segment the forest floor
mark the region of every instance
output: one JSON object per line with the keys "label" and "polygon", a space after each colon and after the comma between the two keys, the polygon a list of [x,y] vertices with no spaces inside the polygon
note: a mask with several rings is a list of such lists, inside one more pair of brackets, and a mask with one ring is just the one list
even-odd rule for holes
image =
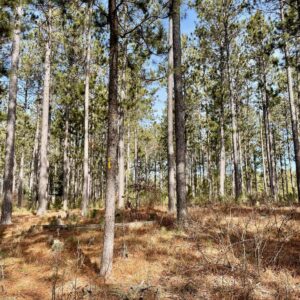
{"label": "forest floor", "polygon": [[[116,222],[150,221],[143,226],[129,227],[118,227],[116,231],[113,275],[106,283],[98,277],[100,256],[102,245],[102,229],[63,229],[43,228],[40,224],[54,224],[57,220],[58,212],[51,212],[41,219],[26,211],[13,212],[13,225],[0,228],[0,299],[129,299],[300,299],[300,207],[255,207],[231,205],[208,205],[189,209],[190,219],[187,228],[181,231],[177,228],[174,218],[161,209],[142,209],[138,211],[117,212]],[[103,224],[103,210],[93,210],[89,218],[81,218],[79,210],[72,210],[63,224]]]}

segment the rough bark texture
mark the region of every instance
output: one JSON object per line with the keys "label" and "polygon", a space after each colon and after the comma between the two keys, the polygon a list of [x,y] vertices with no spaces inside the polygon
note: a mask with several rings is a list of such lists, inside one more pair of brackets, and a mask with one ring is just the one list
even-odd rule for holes
{"label": "rough bark texture", "polygon": [[100,271],[100,276],[107,278],[111,275],[113,259],[114,239],[115,211],[116,189],[117,156],[118,139],[118,135],[117,131],[118,127],[118,24],[116,0],[109,0],[109,14],[110,36],[109,72],[109,82],[108,105],[108,124],[107,147],[106,187],[105,212],[105,219],[103,243],[103,250]]}
{"label": "rough bark texture", "polygon": [[173,115],[174,106],[173,91],[174,87],[173,64],[173,28],[172,19],[170,16],[169,21],[169,42],[168,65],[169,70],[168,75],[168,106],[167,110],[168,114],[168,208],[171,213],[176,212],[176,190],[175,171],[176,165],[174,149],[174,144],[173,137],[174,131],[173,122],[174,118]]}
{"label": "rough bark texture", "polygon": [[176,152],[176,181],[177,203],[177,218],[180,224],[181,223],[185,222],[187,216],[186,195],[186,176],[185,172],[186,164],[186,150],[185,127],[185,105],[183,95],[182,75],[181,66],[181,44],[180,21],[180,0],[173,0],[172,12],[173,30],[173,49],[174,53],[173,57],[174,73],[175,119]]}
{"label": "rough bark texture", "polygon": [[46,212],[48,203],[47,194],[49,172],[48,167],[48,146],[49,124],[49,114],[50,92],[51,63],[51,8],[49,8],[48,17],[48,34],[47,38],[45,51],[44,72],[45,72],[44,79],[42,106],[41,134],[40,150],[39,177],[38,197],[39,203],[37,215],[42,215]]}
{"label": "rough bark texture", "polygon": [[14,21],[15,27],[13,31],[12,54],[10,77],[9,86],[9,95],[8,106],[7,121],[6,144],[5,158],[4,177],[4,184],[3,189],[4,197],[2,205],[1,224],[11,224],[13,189],[13,178],[15,146],[15,136],[16,114],[17,91],[18,89],[18,66],[19,62],[20,42],[20,34],[21,18],[22,10],[21,6],[17,6],[15,10],[15,19]]}
{"label": "rough bark texture", "polygon": [[85,83],[85,103],[84,107],[85,111],[84,122],[84,150],[83,173],[83,181],[82,202],[82,206],[81,215],[86,216],[87,215],[89,202],[89,96],[89,92],[90,70],[90,63],[91,41],[91,27],[90,20],[92,12],[92,8],[91,1],[89,1],[87,24],[86,58]]}

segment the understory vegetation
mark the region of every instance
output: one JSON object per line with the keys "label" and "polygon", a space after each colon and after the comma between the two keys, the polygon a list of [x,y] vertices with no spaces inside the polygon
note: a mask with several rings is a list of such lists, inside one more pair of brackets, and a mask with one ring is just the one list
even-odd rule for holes
{"label": "understory vegetation", "polygon": [[[103,223],[103,209],[94,209],[89,217],[81,218],[79,210],[71,210],[68,216],[63,216],[63,212],[53,212],[41,219],[23,210],[14,213],[14,225],[8,229],[1,231],[1,278],[0,285],[4,299],[96,299],[259,299],[298,299],[300,295],[299,227],[300,213],[299,208],[279,207],[264,205],[257,207],[229,204],[210,204],[190,209],[189,227],[184,230],[177,227],[174,217],[170,215],[159,207],[142,209],[138,211],[127,210],[117,213],[117,224],[123,225],[116,228],[113,276],[105,282],[98,276],[102,234],[99,228],[92,229],[89,225]],[[65,224],[66,228],[48,227],[43,229],[43,224],[58,224],[54,220],[60,220],[59,224]]]}

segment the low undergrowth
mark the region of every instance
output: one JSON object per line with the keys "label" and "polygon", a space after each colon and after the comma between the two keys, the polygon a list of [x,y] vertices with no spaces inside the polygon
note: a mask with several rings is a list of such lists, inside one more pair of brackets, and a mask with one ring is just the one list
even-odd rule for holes
{"label": "low undergrowth", "polygon": [[103,210],[92,211],[89,217],[83,219],[77,210],[70,211],[68,216],[59,216],[57,212],[50,213],[42,219],[23,211],[14,214],[14,225],[0,228],[0,298],[25,299],[148,299],[300,299],[300,236],[299,227],[300,213],[299,208],[262,206],[258,207],[221,204],[190,208],[189,213],[189,222],[185,229],[177,228],[174,217],[159,209],[149,209],[117,211],[116,216],[117,222],[146,221],[155,221],[154,225],[136,228],[116,228],[114,270],[111,279],[105,282],[98,277],[100,256],[102,245],[102,230],[49,230],[35,225],[50,223],[59,218],[65,224],[98,224],[103,222]]}

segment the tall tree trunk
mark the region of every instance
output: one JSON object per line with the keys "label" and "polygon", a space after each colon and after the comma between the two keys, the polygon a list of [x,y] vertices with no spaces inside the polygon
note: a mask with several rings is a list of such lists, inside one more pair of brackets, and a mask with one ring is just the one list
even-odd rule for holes
{"label": "tall tree trunk", "polygon": [[82,203],[81,212],[82,216],[86,216],[88,212],[89,200],[89,96],[90,67],[91,40],[91,22],[92,8],[92,4],[91,0],[88,2],[87,25],[86,23],[87,29],[86,49],[85,82],[85,99],[84,97],[85,102],[84,107],[85,111],[84,120],[84,150],[83,173],[83,182],[82,199]]}
{"label": "tall tree trunk", "polygon": [[279,157],[280,159],[280,171],[281,181],[282,195],[284,199],[285,196],[285,191],[284,170],[283,161],[282,154],[281,152]]}
{"label": "tall tree trunk", "polygon": [[39,144],[40,138],[40,117],[41,109],[40,100],[38,97],[37,102],[37,111],[36,126],[34,142],[34,145],[32,153],[32,157],[30,175],[29,184],[29,188],[31,196],[32,205],[34,206],[36,204],[37,200],[37,193],[38,173],[39,152],[39,148],[40,142]]}
{"label": "tall tree trunk", "polygon": [[51,8],[49,8],[48,15],[48,33],[45,50],[44,73],[45,71],[44,80],[43,96],[42,105],[41,135],[40,153],[39,172],[39,180],[38,195],[39,205],[37,211],[37,215],[42,215],[46,212],[48,203],[47,191],[48,183],[49,172],[48,167],[48,154],[47,156],[48,148],[49,126],[49,114],[50,92],[50,87],[51,65],[51,28]]}
{"label": "tall tree trunk", "polygon": [[256,194],[258,192],[258,188],[257,175],[257,164],[256,159],[256,155],[254,152],[253,156],[253,160],[254,176],[254,182],[255,190]]}
{"label": "tall tree trunk", "polygon": [[[125,114],[124,107],[124,102],[126,99],[126,80],[127,58],[127,40],[125,40],[123,47],[123,52],[121,76],[121,91],[120,95],[119,118],[119,130],[118,153],[118,208],[124,208],[125,196],[126,173],[125,170],[125,127],[124,112]],[[125,3],[122,13],[122,20],[123,26],[126,30],[127,24],[127,6]]]}
{"label": "tall tree trunk", "polygon": [[193,194],[194,198],[197,194],[198,181],[197,166],[197,158],[198,157],[194,156],[193,165],[193,187],[194,185],[193,191],[194,189],[194,196]]}
{"label": "tall tree trunk", "polygon": [[135,173],[134,180],[135,190],[136,204],[136,208],[140,207],[139,206],[139,185],[139,174],[138,157],[138,136],[137,129],[135,129],[134,134],[134,175]]}
{"label": "tall tree trunk", "polygon": [[270,120],[269,98],[269,97],[267,89],[267,82],[265,70],[264,66],[262,64],[262,82],[263,86],[262,95],[263,118],[264,132],[265,137],[266,153],[268,169],[269,182],[269,186],[271,194],[272,197],[276,198],[275,187],[274,173],[273,152],[273,141]]}
{"label": "tall tree trunk", "polygon": [[11,68],[9,82],[9,94],[8,107],[7,120],[6,143],[5,157],[4,178],[4,184],[3,189],[4,197],[2,205],[1,224],[11,224],[13,193],[13,188],[12,184],[13,182],[13,178],[15,147],[15,136],[16,114],[17,95],[18,87],[18,67],[19,63],[20,43],[20,36],[21,18],[22,10],[21,6],[17,6],[15,10],[15,15],[13,35],[12,48]]}
{"label": "tall tree trunk", "polygon": [[118,127],[118,21],[116,0],[109,0],[109,13],[110,35],[109,73],[108,111],[108,124],[107,147],[107,158],[106,181],[106,192],[105,223],[104,227],[103,250],[100,271],[100,275],[106,278],[111,274],[113,260],[114,238],[115,212],[116,188],[117,157],[118,135],[117,131]]}
{"label": "tall tree trunk", "polygon": [[127,46],[125,43],[124,59],[122,71],[121,86],[121,93],[120,102],[121,104],[119,108],[120,111],[119,116],[119,126],[118,157],[118,208],[124,208],[125,183],[125,153],[124,130],[124,111],[123,107],[126,96],[126,66],[127,62],[126,57],[127,50]]}
{"label": "tall tree trunk", "polygon": [[177,217],[179,224],[183,224],[186,220],[187,215],[186,194],[186,176],[185,172],[186,166],[186,150],[185,127],[185,102],[183,96],[182,71],[181,68],[181,41],[180,18],[180,0],[173,0],[172,12],[173,30],[173,55],[174,77],[175,120],[176,151],[176,181],[177,203]]}
{"label": "tall tree trunk", "polygon": [[233,153],[233,162],[234,170],[235,190],[235,198],[237,199],[241,194],[241,178],[239,162],[238,143],[237,129],[236,110],[236,106],[235,101],[232,96],[230,101],[231,105],[232,125],[232,133]]}
{"label": "tall tree trunk", "polygon": [[269,191],[267,181],[266,165],[265,160],[265,151],[264,147],[263,130],[263,125],[261,121],[261,117],[259,117],[260,123],[260,133],[261,151],[262,158],[263,176],[263,184],[264,190],[268,195]]}
{"label": "tall tree trunk", "polygon": [[[118,145],[119,149],[119,153],[118,170],[119,168],[118,175],[118,208],[124,208],[124,204],[125,184],[125,155],[124,134],[124,115],[123,110],[121,113],[120,111],[119,128],[119,141]],[[124,100],[125,95],[121,96]],[[122,93],[120,94],[123,94],[123,90]]]}
{"label": "tall tree trunk", "polygon": [[18,183],[18,207],[22,207],[23,201],[24,191],[23,187],[24,177],[24,152],[22,152],[20,162],[19,174]]}
{"label": "tall tree trunk", "polygon": [[243,194],[245,189],[244,166],[243,161],[244,163],[243,156],[241,140],[241,135],[239,130],[237,134],[238,136],[238,151],[240,170],[240,174],[241,194]]}
{"label": "tall tree trunk", "polygon": [[219,169],[220,167],[219,189],[219,193],[220,197],[224,197],[225,193],[225,181],[226,163],[226,159],[225,144],[225,140],[224,121],[224,111],[223,102],[221,105],[220,128],[220,141],[221,145],[220,154],[220,164]]}
{"label": "tall tree trunk", "polygon": [[64,140],[63,161],[63,208],[65,211],[68,210],[69,200],[69,196],[70,176],[70,168],[69,147],[69,113],[67,108],[65,119],[65,133]]}
{"label": "tall tree trunk", "polygon": [[240,163],[238,145],[238,138],[237,117],[237,113],[236,100],[232,92],[232,83],[230,67],[230,44],[228,36],[228,24],[225,27],[225,34],[226,56],[226,65],[228,85],[229,98],[230,102],[231,115],[232,131],[233,158],[234,173],[235,189],[235,197],[237,200],[241,194],[241,184]]}
{"label": "tall tree trunk", "polygon": [[[291,118],[292,133],[293,139],[294,150],[296,170],[296,178],[298,197],[298,202],[300,202],[300,149],[298,133],[298,125],[297,114],[294,96],[293,87],[293,83],[292,72],[289,60],[289,54],[288,47],[285,41],[284,42],[284,52],[286,68],[286,73],[288,84],[288,91],[290,108]],[[284,22],[284,13],[283,2],[284,1],[280,0],[280,4],[281,18],[282,22]]]}
{"label": "tall tree trunk", "polygon": [[174,120],[173,114],[174,114],[174,104],[173,93],[174,85],[173,62],[173,26],[172,19],[170,16],[169,21],[169,39],[168,44],[169,42],[168,63],[168,101],[167,105],[168,131],[168,210],[173,214],[176,210],[176,192],[175,171],[176,165],[174,149],[174,143],[173,138],[174,130],[173,126]]}
{"label": "tall tree trunk", "polygon": [[277,159],[276,144],[276,140],[275,129],[273,126],[272,131],[272,137],[273,155],[273,161],[274,179],[274,185],[275,195],[275,199],[277,199],[279,187],[278,186],[278,182],[277,165]]}
{"label": "tall tree trunk", "polygon": [[13,177],[12,190],[13,200],[15,197],[16,189],[17,173],[16,175],[17,166],[16,157],[14,154],[14,162],[13,173]]}
{"label": "tall tree trunk", "polygon": [[224,48],[222,45],[220,48],[220,60],[221,86],[220,85],[221,93],[220,114],[220,141],[219,174],[219,193],[220,197],[224,197],[225,193],[225,187],[226,165],[226,156],[225,141],[225,137],[224,106],[224,52]]}
{"label": "tall tree trunk", "polygon": [[286,140],[287,146],[287,151],[288,149],[287,153],[289,164],[290,181],[291,183],[292,193],[294,196],[295,192],[294,182],[293,178],[292,165],[291,153],[289,137],[288,127],[287,120],[286,121],[286,136],[287,142]]}
{"label": "tall tree trunk", "polygon": [[130,127],[128,123],[127,136],[127,161],[126,178],[126,191],[129,187],[129,185],[131,174],[131,166],[130,149]]}
{"label": "tall tree trunk", "polygon": [[135,192],[137,192],[138,176],[138,139],[137,130],[135,127],[134,134],[134,178]]}

